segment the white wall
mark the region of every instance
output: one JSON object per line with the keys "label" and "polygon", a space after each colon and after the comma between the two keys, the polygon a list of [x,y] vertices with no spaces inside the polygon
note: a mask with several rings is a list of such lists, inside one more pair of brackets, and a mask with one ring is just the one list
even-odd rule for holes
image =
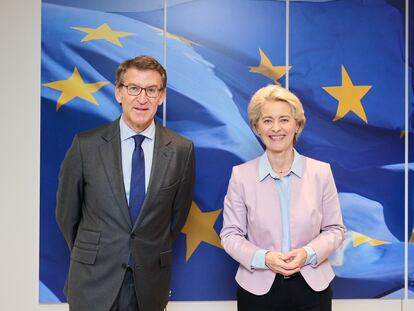
{"label": "white wall", "polygon": [[[0,131],[1,135],[0,174],[0,310],[14,311],[49,310],[68,310],[67,305],[37,305],[38,287],[39,218],[40,106],[40,0],[2,0],[0,4],[0,35],[1,44],[0,53],[1,64],[0,71]],[[414,301],[388,300],[343,300],[334,302],[334,311],[368,311],[372,310],[381,311],[414,310]],[[192,310],[205,311],[235,311],[236,307],[234,302],[211,302],[207,303],[195,302],[177,302],[169,304],[168,311],[188,311]]]}

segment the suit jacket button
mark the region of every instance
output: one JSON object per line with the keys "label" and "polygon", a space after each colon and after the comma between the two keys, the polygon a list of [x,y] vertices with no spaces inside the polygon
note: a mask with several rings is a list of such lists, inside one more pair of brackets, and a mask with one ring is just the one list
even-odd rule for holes
{"label": "suit jacket button", "polygon": [[126,263],[122,263],[122,265],[121,265],[123,269],[127,269],[128,265]]}
{"label": "suit jacket button", "polygon": [[136,235],[137,234],[133,233],[130,235],[133,240],[136,236]]}

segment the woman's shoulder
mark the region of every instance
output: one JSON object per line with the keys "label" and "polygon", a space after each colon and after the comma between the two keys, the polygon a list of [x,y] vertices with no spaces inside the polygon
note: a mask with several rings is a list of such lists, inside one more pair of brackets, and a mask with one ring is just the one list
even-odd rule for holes
{"label": "woman's shoulder", "polygon": [[258,167],[260,158],[260,156],[253,159],[240,164],[235,166],[233,166],[233,173],[235,173],[243,175],[247,175],[252,174],[258,171]]}
{"label": "woman's shoulder", "polygon": [[303,162],[304,164],[305,170],[310,171],[321,172],[325,172],[330,170],[330,164],[327,162],[322,161],[320,160],[305,156],[302,155]]}

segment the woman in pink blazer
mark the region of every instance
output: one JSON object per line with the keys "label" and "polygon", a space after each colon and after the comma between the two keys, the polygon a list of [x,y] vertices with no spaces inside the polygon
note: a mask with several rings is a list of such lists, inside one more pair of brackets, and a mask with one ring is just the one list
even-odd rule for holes
{"label": "woman in pink blazer", "polygon": [[329,285],[335,274],[327,258],[340,246],[344,239],[345,228],[343,222],[336,187],[329,164],[300,155],[293,147],[304,127],[306,121],[302,104],[294,94],[281,86],[270,85],[257,91],[252,98],[248,108],[250,124],[253,130],[261,139],[266,148],[264,155],[233,168],[227,194],[224,201],[224,221],[220,236],[225,251],[240,264],[236,277],[238,285],[237,299],[239,311],[310,310],[318,311],[331,310],[332,292]]}

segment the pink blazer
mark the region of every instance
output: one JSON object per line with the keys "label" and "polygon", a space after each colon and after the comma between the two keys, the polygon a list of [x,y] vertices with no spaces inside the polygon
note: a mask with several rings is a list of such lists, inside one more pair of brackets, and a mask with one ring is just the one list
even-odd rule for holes
{"label": "pink blazer", "polygon": [[[271,270],[251,269],[251,263],[256,250],[263,249],[277,251],[281,250],[282,231],[279,199],[274,180],[269,175],[259,182],[259,158],[255,159],[233,168],[227,194],[224,200],[223,225],[220,236],[223,247],[230,256],[240,263],[236,276],[237,283],[246,290],[257,295],[263,295],[269,291],[276,275]],[[326,289],[335,275],[327,259],[340,245],[344,239],[345,228],[343,224],[341,211],[337,192],[330,165],[326,163],[302,156],[303,160],[303,173],[301,178],[293,174],[291,178],[291,196],[290,217],[291,249],[299,248],[308,245],[315,251],[317,258],[316,266],[307,265],[302,268],[300,272],[310,287],[317,292]]]}

